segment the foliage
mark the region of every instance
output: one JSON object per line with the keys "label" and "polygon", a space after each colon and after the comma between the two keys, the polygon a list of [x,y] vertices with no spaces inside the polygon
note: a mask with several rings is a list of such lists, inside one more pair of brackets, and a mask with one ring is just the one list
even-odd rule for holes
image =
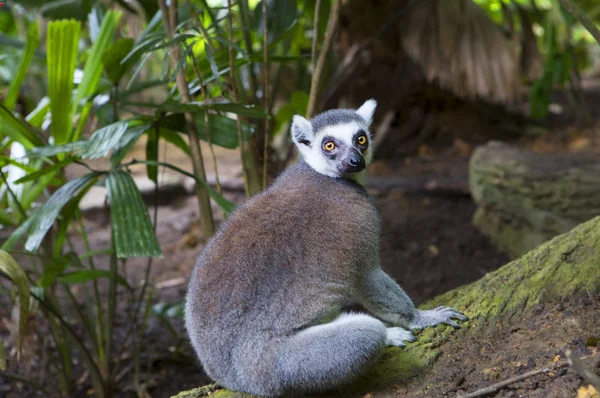
{"label": "foliage", "polygon": [[[521,70],[527,80],[532,81],[530,88],[530,115],[535,118],[542,118],[547,115],[550,103],[550,95],[553,89],[568,87],[567,94],[576,113],[585,111],[577,93],[580,89],[580,72],[590,66],[589,51],[598,44],[590,33],[564,8],[559,0],[473,0],[484,8],[495,22],[503,26],[513,39],[518,38],[521,67],[537,62],[541,64],[536,71]],[[600,24],[600,7],[595,0],[571,0],[595,22]],[[527,37],[534,37],[534,43],[528,43]]]}
{"label": "foliage", "polygon": [[[128,169],[133,164],[145,164],[148,177],[156,183],[160,167],[194,178],[206,195],[228,214],[235,206],[221,195],[220,188],[208,185],[201,174],[193,174],[160,160],[159,142],[171,142],[196,162],[198,140],[237,150],[256,161],[254,171],[267,162],[255,148],[272,145],[271,138],[288,127],[290,109],[274,105],[292,98],[295,112],[305,112],[308,97],[310,40],[306,32],[312,29],[313,1],[267,2],[267,43],[262,42],[265,25],[261,2],[239,1],[231,10],[208,6],[206,1],[180,1],[177,22],[170,36],[165,21],[173,19],[173,8],[165,16],[154,1],[139,1],[135,6],[126,1],[104,2],[93,0],[24,0],[7,3],[0,10],[0,42],[6,49],[0,60],[0,226],[12,232],[0,250],[0,276],[9,281],[17,291],[21,330],[18,347],[22,344],[24,321],[34,314],[38,326],[51,331],[53,368],[62,395],[74,393],[74,359],[76,355],[86,368],[92,390],[97,397],[112,396],[119,364],[114,361],[115,353],[133,345],[136,355],[148,316],[154,316],[168,329],[175,310],[151,310],[152,290],[144,284],[135,290],[117,265],[132,257],[162,257],[148,210]],[[91,244],[79,204],[87,193],[95,186],[106,187],[110,206],[112,238],[108,246],[99,248]],[[124,295],[132,298],[131,321],[125,337],[117,341],[114,334],[118,298]],[[130,160],[128,154],[137,141],[146,137],[146,160]],[[88,171],[69,180],[66,172],[78,164]],[[265,129],[264,119],[277,114],[275,128]],[[91,169],[89,159],[105,159],[103,168]],[[4,349],[1,344],[0,373],[5,369]],[[267,82],[262,71],[265,65],[272,72]],[[270,91],[271,102],[264,103],[265,89]],[[326,18],[322,18],[319,36],[323,35]],[[180,74],[185,80],[184,88],[176,82]],[[284,76],[295,81],[291,86],[284,83]],[[233,29],[228,28],[227,17],[232,16]],[[233,59],[233,81],[230,69],[230,51]],[[268,61],[263,60],[266,45]]]}

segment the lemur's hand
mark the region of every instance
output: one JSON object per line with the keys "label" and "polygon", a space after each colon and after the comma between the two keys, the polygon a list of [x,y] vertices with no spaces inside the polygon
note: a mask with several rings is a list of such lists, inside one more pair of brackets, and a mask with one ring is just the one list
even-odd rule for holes
{"label": "lemur's hand", "polygon": [[436,325],[441,323],[453,326],[458,329],[459,325],[451,319],[457,319],[461,321],[465,321],[469,318],[454,309],[447,307],[441,306],[431,310],[417,310],[413,319],[409,325],[409,329],[421,329],[427,327]]}

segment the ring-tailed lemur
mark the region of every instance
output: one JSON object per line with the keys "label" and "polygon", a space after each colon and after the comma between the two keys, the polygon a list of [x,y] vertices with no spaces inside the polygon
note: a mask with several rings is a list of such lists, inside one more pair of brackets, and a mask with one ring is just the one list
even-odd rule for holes
{"label": "ring-tailed lemur", "polygon": [[[370,197],[351,177],[365,168],[371,157],[371,137],[369,129],[377,102],[370,99],[357,110],[336,109],[320,114],[309,121],[300,116],[295,116],[291,127],[293,139],[303,158],[300,163],[287,169],[267,190],[251,199],[237,210],[208,244],[199,257],[190,281],[185,310],[186,326],[193,346],[207,374],[221,385],[231,389],[266,396],[276,396],[284,393],[332,389],[359,374],[371,361],[374,355],[386,345],[403,346],[414,339],[409,330],[443,323],[458,327],[452,319],[467,320],[465,316],[451,308],[441,307],[431,310],[418,310],[400,286],[382,270],[379,263],[380,218]],[[339,312],[348,301],[357,301],[372,314]]]}

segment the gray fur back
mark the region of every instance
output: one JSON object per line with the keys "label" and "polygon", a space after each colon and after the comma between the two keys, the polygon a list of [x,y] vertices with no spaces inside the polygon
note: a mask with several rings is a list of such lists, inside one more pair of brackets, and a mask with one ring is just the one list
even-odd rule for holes
{"label": "gray fur back", "polygon": [[[346,301],[357,292],[352,291],[370,264],[377,264],[379,249],[379,218],[370,198],[362,187],[350,181],[323,176],[301,162],[285,171],[268,190],[251,199],[233,214],[199,256],[191,278],[186,301],[185,322],[193,345],[208,375],[228,387],[248,391],[249,386],[257,387],[253,391],[277,391],[275,360],[280,343],[299,331],[331,319]],[[318,126],[333,121],[340,123],[360,117],[353,111],[336,110],[315,117],[311,123]]]}

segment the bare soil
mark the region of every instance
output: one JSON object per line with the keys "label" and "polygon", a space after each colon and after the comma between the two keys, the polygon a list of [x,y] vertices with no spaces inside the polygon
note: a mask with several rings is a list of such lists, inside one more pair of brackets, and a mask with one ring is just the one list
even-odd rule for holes
{"label": "bare soil", "polygon": [[[506,322],[490,322],[475,341],[469,337],[457,339],[441,354],[431,370],[426,373],[417,383],[431,388],[423,388],[419,394],[405,391],[402,387],[396,387],[393,397],[454,397],[476,391],[526,373],[546,369],[541,373],[498,389],[495,393],[480,395],[487,397],[503,398],[516,397],[541,398],[573,398],[577,396],[577,389],[589,385],[566,364],[565,351],[569,347],[577,357],[589,358],[585,362],[597,373],[600,369],[600,348],[597,343],[600,332],[600,296],[583,292],[579,298],[565,303],[556,303],[536,308],[533,314]],[[378,396],[390,396],[389,392]]]}

